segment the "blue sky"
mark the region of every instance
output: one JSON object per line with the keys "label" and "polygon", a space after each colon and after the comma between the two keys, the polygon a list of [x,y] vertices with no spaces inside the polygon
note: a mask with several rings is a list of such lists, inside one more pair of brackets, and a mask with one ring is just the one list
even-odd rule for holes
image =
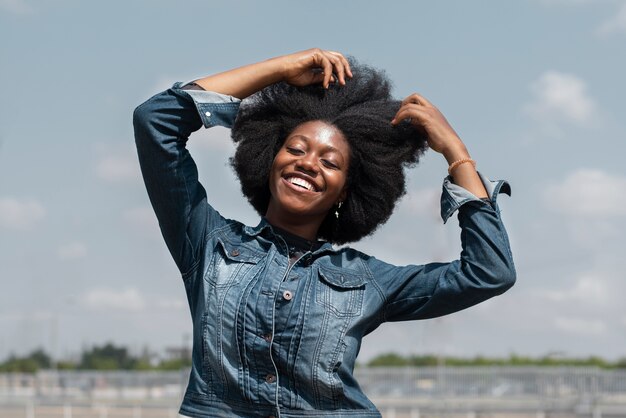
{"label": "blue sky", "polygon": [[[84,2],[76,0],[0,0],[0,79],[4,81],[0,98],[0,358],[42,345],[57,356],[70,356],[84,346],[112,340],[138,350],[146,345],[158,350],[180,344],[191,329],[182,283],[162,241],[138,171],[131,121],[133,107],[171,84],[309,47],[333,48],[387,71],[399,99],[417,91],[436,103],[466,143],[481,172],[493,179],[509,179],[514,195],[500,199],[518,271],[518,284],[503,296],[456,314],[434,320],[385,325],[365,339],[360,360],[391,350],[407,354],[433,352],[462,356],[560,353],[571,356],[598,355],[613,359],[626,355],[626,277],[623,254],[626,231],[626,118],[626,53],[626,0],[426,1],[367,2],[139,1]],[[408,193],[389,222],[373,236],[353,246],[389,262],[400,264],[453,260],[460,250],[458,224],[453,219],[444,226],[438,216],[438,198],[447,163],[440,155],[428,152],[418,167],[409,172]],[[213,205],[228,216],[255,225],[258,219],[242,197],[226,159],[233,151],[227,129],[217,128],[195,134],[189,144]]]}

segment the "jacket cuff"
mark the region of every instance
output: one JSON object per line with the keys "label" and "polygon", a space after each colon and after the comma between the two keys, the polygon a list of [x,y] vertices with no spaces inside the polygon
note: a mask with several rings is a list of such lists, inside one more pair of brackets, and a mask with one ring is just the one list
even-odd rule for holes
{"label": "jacket cuff", "polygon": [[491,204],[492,207],[497,210],[497,194],[504,193],[511,196],[511,188],[509,183],[504,180],[492,181],[478,171],[478,174],[488,194],[488,202],[475,196],[464,188],[453,183],[451,176],[447,176],[444,180],[442,189],[441,202],[441,216],[445,224],[459,207],[468,202],[476,201],[482,204]]}
{"label": "jacket cuff", "polygon": [[222,94],[210,91],[202,90],[181,89],[187,83],[177,82],[171,88],[176,89],[188,95],[192,98],[204,127],[208,128],[216,126],[222,126],[230,129],[234,123],[236,117],[240,106],[241,100],[232,96]]}

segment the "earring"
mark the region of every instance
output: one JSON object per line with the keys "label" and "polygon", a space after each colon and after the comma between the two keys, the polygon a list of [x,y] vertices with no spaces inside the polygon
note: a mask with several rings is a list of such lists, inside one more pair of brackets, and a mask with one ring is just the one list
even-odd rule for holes
{"label": "earring", "polygon": [[339,217],[339,211],[341,207],[343,202],[339,202],[335,211],[335,216],[337,220]]}

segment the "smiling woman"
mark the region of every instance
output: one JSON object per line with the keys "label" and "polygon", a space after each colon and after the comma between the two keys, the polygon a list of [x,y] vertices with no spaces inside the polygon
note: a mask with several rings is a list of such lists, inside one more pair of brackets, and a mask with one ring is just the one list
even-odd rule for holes
{"label": "smiling woman", "polygon": [[311,121],[298,126],[288,137],[274,158],[269,179],[270,199],[265,216],[271,224],[286,230],[292,230],[299,235],[312,241],[317,238],[319,228],[331,209],[343,202],[347,193],[347,181],[350,159],[350,148],[343,134],[333,126],[321,121]]}
{"label": "smiling woman", "polygon": [[[166,243],[181,273],[188,297],[194,329],[192,369],[180,413],[188,417],[380,417],[380,413],[363,393],[352,374],[363,337],[385,322],[431,318],[461,310],[506,291],[515,282],[515,269],[496,199],[499,192],[511,193],[505,181],[492,182],[477,172],[466,147],[437,108],[422,96],[414,93],[401,102],[391,98],[389,84],[383,73],[345,58],[337,52],[314,49],[275,58],[175,86],[140,105],[134,112],[135,137],[144,180]],[[444,179],[441,206],[444,222],[458,209],[462,249],[459,259],[449,263],[395,266],[345,246],[338,249],[332,245],[355,241],[369,234],[388,219],[405,189],[404,168],[414,164],[427,147],[443,155],[449,163],[449,176]],[[205,190],[199,183],[195,164],[186,147],[187,138],[202,126],[230,126],[238,149],[231,161],[247,198],[262,218],[255,228],[221,216],[208,202]]]}

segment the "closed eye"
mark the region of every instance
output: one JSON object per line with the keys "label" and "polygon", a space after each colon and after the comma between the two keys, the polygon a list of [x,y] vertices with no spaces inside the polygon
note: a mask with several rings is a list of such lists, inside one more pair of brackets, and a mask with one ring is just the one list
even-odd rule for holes
{"label": "closed eye", "polygon": [[328,160],[325,159],[321,162],[327,167],[333,169],[339,169],[339,166],[332,162]]}
{"label": "closed eye", "polygon": [[292,154],[295,155],[300,155],[304,154],[304,151],[300,149],[292,147],[286,147],[287,151]]}

